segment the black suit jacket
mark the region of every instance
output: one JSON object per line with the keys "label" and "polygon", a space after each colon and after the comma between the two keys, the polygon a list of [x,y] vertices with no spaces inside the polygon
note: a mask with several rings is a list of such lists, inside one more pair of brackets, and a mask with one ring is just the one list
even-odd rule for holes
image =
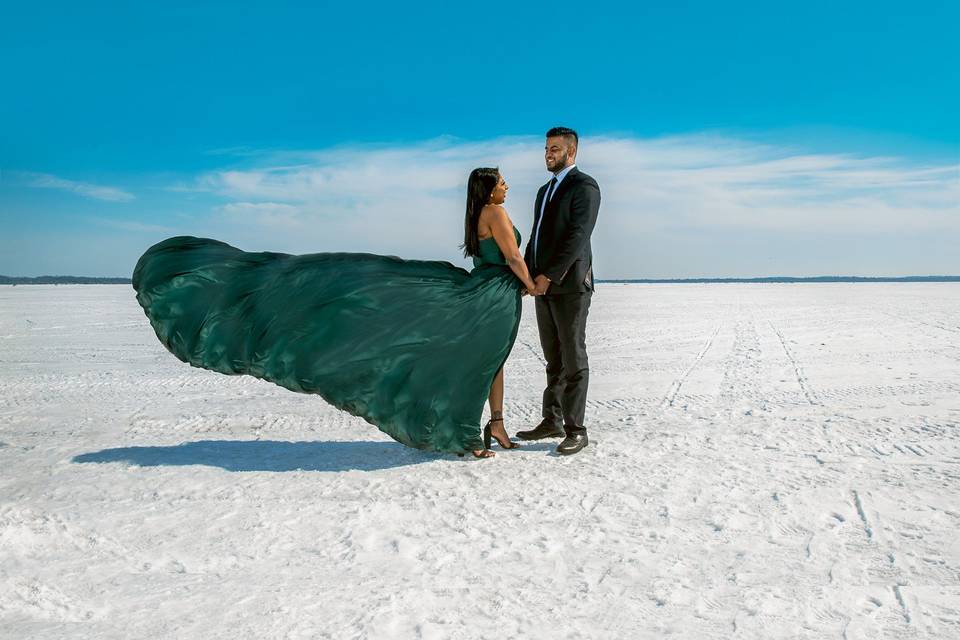
{"label": "black suit jacket", "polygon": [[592,251],[590,238],[596,223],[600,204],[600,189],[595,179],[574,167],[557,186],[556,191],[546,206],[537,244],[537,252],[534,256],[534,236],[540,216],[541,206],[549,184],[542,186],[538,192],[535,205],[533,231],[529,237],[525,252],[525,260],[532,277],[542,274],[552,280],[546,294],[576,293],[593,291]]}

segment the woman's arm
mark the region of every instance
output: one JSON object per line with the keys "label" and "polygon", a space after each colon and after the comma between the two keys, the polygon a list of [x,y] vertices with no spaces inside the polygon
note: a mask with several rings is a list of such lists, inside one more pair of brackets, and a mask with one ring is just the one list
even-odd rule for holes
{"label": "woman's arm", "polygon": [[497,205],[486,205],[483,213],[486,214],[488,225],[497,245],[506,260],[507,264],[520,280],[530,293],[536,288],[530,276],[527,266],[517,244],[512,223],[504,207]]}

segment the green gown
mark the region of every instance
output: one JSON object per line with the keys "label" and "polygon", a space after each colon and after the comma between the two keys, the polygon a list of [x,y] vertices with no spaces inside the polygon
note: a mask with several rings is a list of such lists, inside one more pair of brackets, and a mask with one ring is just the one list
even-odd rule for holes
{"label": "green gown", "polygon": [[197,367],[232,375],[245,374],[273,382],[292,391],[317,394],[337,408],[360,417],[403,444],[420,449],[457,452],[483,449],[479,422],[494,377],[507,358],[514,344],[521,314],[521,283],[508,267],[493,238],[482,240],[472,272],[443,261],[421,261],[361,253],[324,253],[297,255],[268,252],[248,253],[216,240],[179,235],[150,247],[137,262],[132,281],[138,300],[162,344],[179,359]]}

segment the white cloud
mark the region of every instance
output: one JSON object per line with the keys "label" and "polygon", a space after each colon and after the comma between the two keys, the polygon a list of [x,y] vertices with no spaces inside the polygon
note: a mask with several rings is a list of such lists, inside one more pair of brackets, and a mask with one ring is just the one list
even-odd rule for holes
{"label": "white cloud", "polygon": [[173,233],[174,229],[168,226],[145,223],[135,221],[101,217],[97,216],[87,216],[87,219],[98,225],[126,231],[157,233]]}
{"label": "white cloud", "polygon": [[129,201],[135,199],[135,195],[118,188],[65,179],[51,174],[27,172],[17,172],[12,175],[28,187],[58,189],[73,192],[86,197],[108,201]]}
{"label": "white cloud", "polygon": [[248,202],[233,202],[220,207],[220,211],[224,214],[227,221],[234,221],[251,222],[261,225],[295,228],[303,224],[300,210],[295,206],[281,203],[267,202],[254,203]]}
{"label": "white cloud", "polygon": [[[786,241],[794,233],[834,235],[960,234],[960,173],[956,164],[916,162],[906,158],[824,153],[715,135],[690,135],[651,139],[605,136],[581,140],[578,165],[599,180],[603,196],[601,218],[594,236],[594,251],[615,275],[638,275],[635,243],[663,243],[668,234],[777,234]],[[511,186],[506,207],[525,236],[530,228],[535,190],[546,181],[540,137],[514,137],[470,142],[446,138],[402,146],[348,146],[315,151],[258,153],[248,167],[209,172],[196,183],[229,201],[220,208],[226,222],[243,226],[244,236],[282,245],[293,251],[361,250],[417,258],[458,259],[467,174],[476,166],[499,166]]]}

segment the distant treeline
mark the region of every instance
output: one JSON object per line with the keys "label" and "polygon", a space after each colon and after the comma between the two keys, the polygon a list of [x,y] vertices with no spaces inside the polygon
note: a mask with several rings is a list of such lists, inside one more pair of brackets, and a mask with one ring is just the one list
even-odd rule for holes
{"label": "distant treeline", "polygon": [[21,284],[131,284],[131,279],[127,278],[64,276],[13,277],[5,276],[0,275],[0,284],[10,284],[14,285]]}
{"label": "distant treeline", "polygon": [[596,280],[600,283],[641,283],[648,284],[671,283],[808,283],[845,283],[868,282],[884,283],[907,282],[960,282],[960,276],[917,276],[895,277],[830,276],[820,276],[816,277],[769,277],[747,278],[699,278],[677,279],[632,279],[610,280]]}

